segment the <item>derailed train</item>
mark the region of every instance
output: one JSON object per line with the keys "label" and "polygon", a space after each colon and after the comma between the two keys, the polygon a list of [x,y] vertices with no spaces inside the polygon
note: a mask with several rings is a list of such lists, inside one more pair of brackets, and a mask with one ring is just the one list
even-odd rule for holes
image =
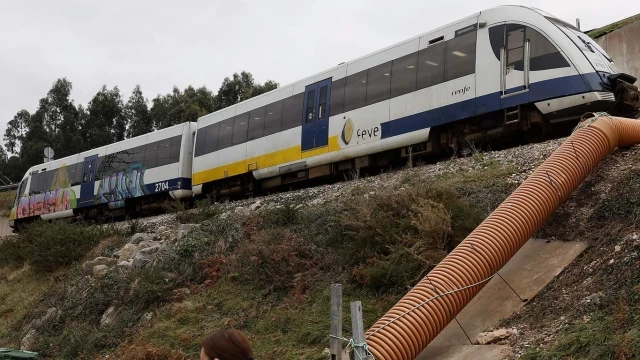
{"label": "derailed train", "polygon": [[584,112],[615,111],[619,113],[636,111],[640,102],[634,77],[617,71],[610,57],[597,44],[575,27],[537,9],[518,6],[501,6],[484,11],[297,82],[200,118],[196,123],[186,123],[65,158],[32,167],[21,181],[10,220],[14,228],[34,218],[51,219],[81,215],[92,217],[106,214],[116,216],[134,213],[144,204],[211,194],[249,193],[357,169],[383,167],[409,156],[436,153],[461,144],[524,135],[532,140],[541,139],[554,124],[577,121]]}

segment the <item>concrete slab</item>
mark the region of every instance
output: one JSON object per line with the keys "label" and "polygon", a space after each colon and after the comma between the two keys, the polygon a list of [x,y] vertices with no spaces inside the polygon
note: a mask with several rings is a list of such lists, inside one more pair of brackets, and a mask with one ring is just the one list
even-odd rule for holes
{"label": "concrete slab", "polygon": [[[553,241],[530,239],[520,250],[499,272],[500,276],[494,277],[481,291],[462,311],[458,316],[457,321],[452,321],[431,343],[425,351],[439,353],[433,349],[459,348],[454,345],[470,345],[484,329],[496,326],[503,319],[510,316],[525,305],[527,301],[522,300],[530,300],[582,252],[586,247],[585,243]],[[454,350],[446,350],[447,353]]]}
{"label": "concrete slab", "polygon": [[11,235],[13,234],[12,230],[9,226],[9,220],[7,216],[0,216],[0,238],[6,236]]}
{"label": "concrete slab", "polygon": [[455,346],[431,346],[416,358],[416,360],[499,360],[506,359],[510,353],[510,348],[506,345],[457,345]]}

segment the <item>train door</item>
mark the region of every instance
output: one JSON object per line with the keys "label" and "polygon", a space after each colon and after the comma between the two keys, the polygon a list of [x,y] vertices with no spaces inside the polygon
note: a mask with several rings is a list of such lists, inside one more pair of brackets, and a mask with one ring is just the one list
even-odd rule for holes
{"label": "train door", "polygon": [[328,145],[329,115],[329,103],[331,87],[331,78],[309,85],[305,88],[304,109],[302,124],[302,137],[301,142],[303,151],[324,147]]}
{"label": "train door", "polygon": [[98,155],[94,155],[85,158],[84,162],[82,180],[81,184],[80,195],[79,207],[85,206],[89,206],[94,204],[95,181],[96,179],[96,170]]}
{"label": "train door", "polygon": [[528,102],[529,94],[529,43],[525,35],[525,26],[517,24],[506,24],[505,29],[504,43],[501,54],[501,63],[502,107],[504,108],[521,104]]}

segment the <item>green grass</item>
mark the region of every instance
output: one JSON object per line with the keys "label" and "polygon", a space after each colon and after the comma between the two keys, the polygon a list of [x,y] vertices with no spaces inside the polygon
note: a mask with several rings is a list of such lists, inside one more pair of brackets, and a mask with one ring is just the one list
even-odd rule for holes
{"label": "green grass", "polygon": [[594,39],[605,35],[640,20],[640,14],[627,18],[606,26],[594,30],[588,33],[587,35]]}

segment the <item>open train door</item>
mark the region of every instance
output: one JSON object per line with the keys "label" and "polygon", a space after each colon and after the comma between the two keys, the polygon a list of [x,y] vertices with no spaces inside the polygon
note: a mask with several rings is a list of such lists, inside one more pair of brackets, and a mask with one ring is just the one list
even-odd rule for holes
{"label": "open train door", "polygon": [[520,110],[518,104],[529,103],[529,42],[526,36],[526,26],[519,24],[506,24],[500,25],[504,30],[504,41],[501,53],[501,107],[505,112],[505,123],[520,121]]}

